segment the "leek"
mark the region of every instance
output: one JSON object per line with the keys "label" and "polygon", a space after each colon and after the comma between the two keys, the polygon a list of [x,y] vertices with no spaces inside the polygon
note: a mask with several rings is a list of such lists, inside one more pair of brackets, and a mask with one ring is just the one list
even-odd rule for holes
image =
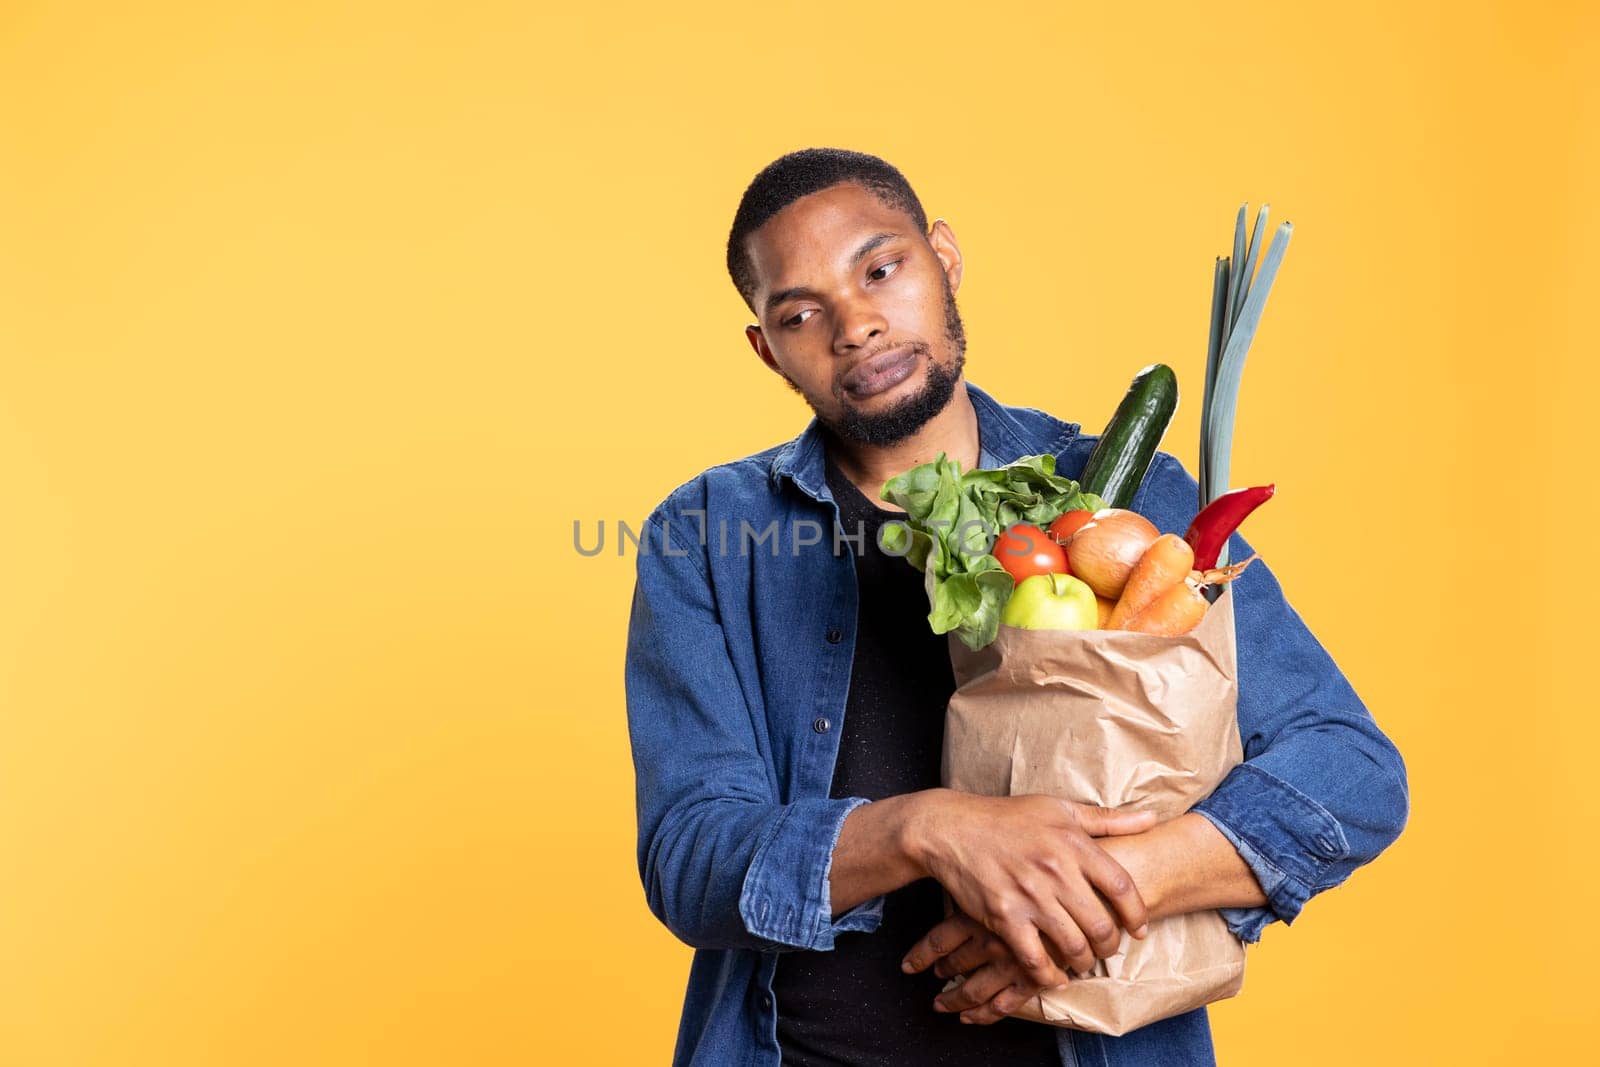
{"label": "leek", "polygon": [[[1260,251],[1268,220],[1268,206],[1262,205],[1246,248],[1244,229],[1247,205],[1240,208],[1235,225],[1234,259],[1218,258],[1215,274],[1204,393],[1202,399],[1198,505],[1201,509],[1228,490],[1232,440],[1244,362],[1292,234],[1292,223],[1281,223],[1262,257]],[[1227,565],[1229,555],[1225,544],[1217,566]]]}

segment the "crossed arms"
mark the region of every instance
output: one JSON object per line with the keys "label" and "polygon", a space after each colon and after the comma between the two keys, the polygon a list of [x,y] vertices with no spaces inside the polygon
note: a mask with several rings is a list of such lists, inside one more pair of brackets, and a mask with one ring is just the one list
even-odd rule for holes
{"label": "crossed arms", "polygon": [[[783,802],[760,707],[753,705],[733,665],[704,560],[693,552],[662,552],[660,509],[645,525],[628,637],[627,699],[638,798],[638,864],[651,911],[684,942],[699,947],[758,951],[831,950],[836,934],[877,929],[884,893],[923,877],[937,878],[960,910],[911,950],[910,966],[950,970],[982,956],[1009,976],[996,1004],[968,1004],[1001,977],[999,969],[965,996],[941,1001],[990,1013],[1111,953],[1124,929],[1134,932],[1155,917],[1217,907],[1234,933],[1249,942],[1270,922],[1294,920],[1310,896],[1339,884],[1394,841],[1410,812],[1404,764],[1335,665],[1289,606],[1269,569],[1259,561],[1235,584],[1241,687],[1238,716],[1246,759],[1188,813],[1160,825],[1042,797],[984,798],[933,790],[873,802],[861,797],[803,797]],[[1236,534],[1229,551],[1239,559],[1253,550]]]}

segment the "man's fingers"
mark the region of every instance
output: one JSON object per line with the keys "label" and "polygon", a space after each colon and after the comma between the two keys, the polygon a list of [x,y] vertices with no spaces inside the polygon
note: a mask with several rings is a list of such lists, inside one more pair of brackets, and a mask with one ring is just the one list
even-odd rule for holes
{"label": "man's fingers", "polygon": [[933,927],[905,956],[902,963],[902,970],[907,973],[918,973],[937,960],[972,940],[975,925],[964,915],[957,912]]}
{"label": "man's fingers", "polygon": [[1134,834],[1150,829],[1158,821],[1155,813],[1150,811],[1136,812],[1067,801],[1062,801],[1076,817],[1079,824],[1091,837]]}
{"label": "man's fingers", "polygon": [[1086,883],[1077,879],[1058,888],[1059,902],[1088,943],[1092,956],[1084,966],[1075,956],[1073,963],[1081,974],[1093,969],[1095,960],[1108,958],[1120,948],[1122,930],[1117,924],[1114,914]]}
{"label": "man's fingers", "polygon": [[1092,885],[1109,903],[1124,928],[1139,939],[1147,935],[1148,910],[1136,884],[1124,868],[1100,847],[1095,846],[1085,850],[1083,870]]}
{"label": "man's fingers", "polygon": [[966,940],[964,944],[935,963],[933,970],[938,977],[947,978],[970,972],[987,963],[993,962],[1010,955],[1010,950],[1000,938],[986,930]]}
{"label": "man's fingers", "polygon": [[962,1012],[986,1004],[1015,978],[1015,972],[991,964],[980,968],[953,989],[941,993],[934,1001],[935,1010],[943,1012]]}
{"label": "man's fingers", "polygon": [[1031,918],[1025,921],[1003,922],[993,930],[1010,947],[1017,966],[1021,968],[1028,979],[1041,986],[1064,984],[1067,979],[1045,948],[1038,930]]}
{"label": "man's fingers", "polygon": [[988,1003],[961,1013],[962,1021],[979,1025],[989,1025],[1011,1014],[1023,1006],[1037,991],[1023,986],[1014,981],[1000,990]]}
{"label": "man's fingers", "polygon": [[[1092,945],[1061,900],[1052,897],[1048,906],[1041,909],[1039,928],[1047,944],[1047,950],[1061,966],[1080,973],[1092,970],[1095,958]],[[1040,984],[1061,984],[1068,979],[1064,972],[1051,983],[1041,982],[1030,972],[1029,977]]]}

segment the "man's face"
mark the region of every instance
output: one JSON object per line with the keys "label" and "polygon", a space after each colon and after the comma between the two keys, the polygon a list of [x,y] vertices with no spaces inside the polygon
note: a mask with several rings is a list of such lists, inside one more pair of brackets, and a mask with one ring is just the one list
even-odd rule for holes
{"label": "man's face", "polygon": [[949,227],[940,219],[925,237],[908,214],[889,206],[859,184],[845,182],[800,198],[772,217],[746,239],[758,284],[754,296],[758,323],[747,328],[747,337],[764,362],[803,396],[822,422],[842,438],[884,446],[911,435],[949,403],[964,363],[965,336],[953,296],[961,277],[961,257]]}

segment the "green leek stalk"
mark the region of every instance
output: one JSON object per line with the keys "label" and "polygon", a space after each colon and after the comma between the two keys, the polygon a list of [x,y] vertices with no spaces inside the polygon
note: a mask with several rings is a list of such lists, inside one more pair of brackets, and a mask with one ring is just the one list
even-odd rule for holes
{"label": "green leek stalk", "polygon": [[[1260,251],[1268,220],[1268,206],[1262,205],[1246,245],[1245,228],[1247,205],[1242,205],[1237,214],[1233,257],[1219,257],[1215,270],[1204,391],[1202,399],[1198,508],[1203,508],[1228,490],[1232,442],[1239,390],[1245,360],[1292,234],[1292,223],[1281,223],[1262,257]],[[1229,562],[1225,543],[1217,566]]]}

